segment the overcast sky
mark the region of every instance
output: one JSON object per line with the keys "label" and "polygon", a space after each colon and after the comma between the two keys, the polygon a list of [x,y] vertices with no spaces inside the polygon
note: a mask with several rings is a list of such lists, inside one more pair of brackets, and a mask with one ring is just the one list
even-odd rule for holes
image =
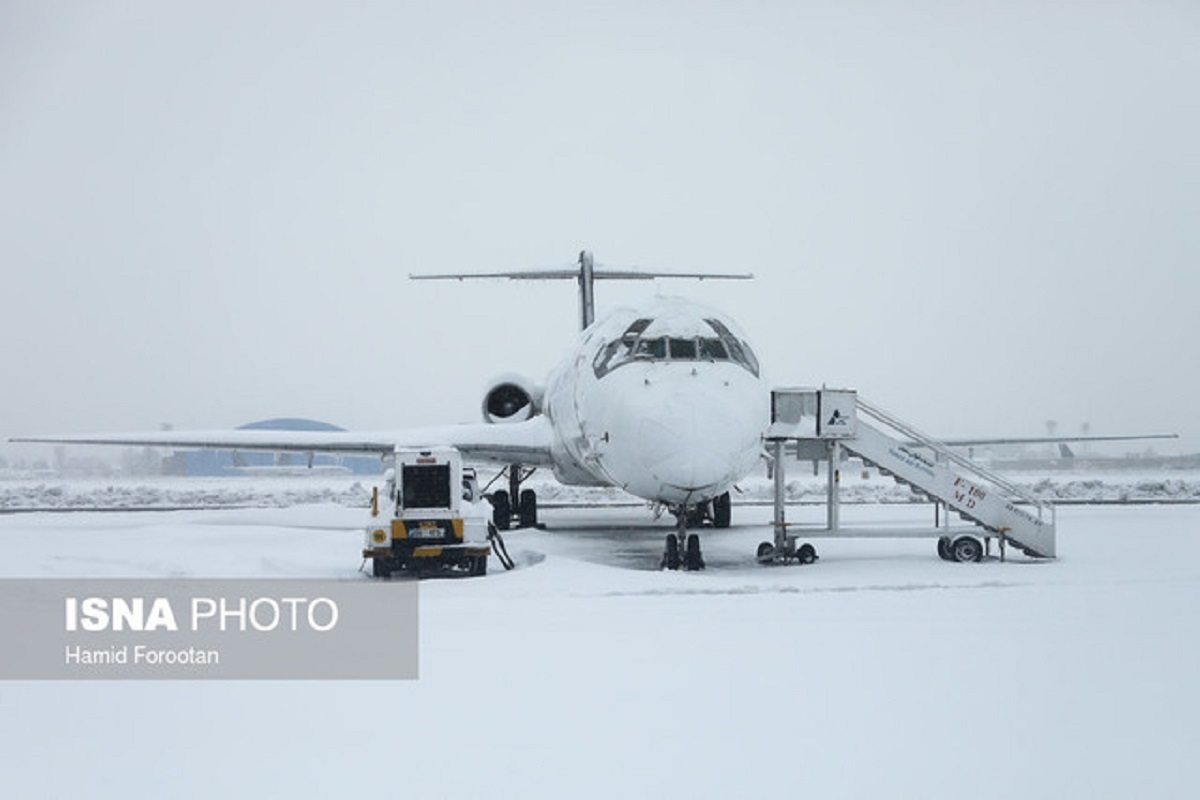
{"label": "overcast sky", "polygon": [[[1063,433],[1179,432],[1185,439],[1164,451],[1200,452],[1200,277],[1200,5],[1192,2],[636,2],[60,3],[0,2],[0,435],[227,427],[273,416],[307,416],[359,429],[478,419],[481,390],[492,376],[513,370],[541,380],[574,338],[578,315],[573,285],[411,283],[408,273],[568,265],[583,246],[608,266],[755,272],[749,284],[670,284],[662,289],[722,307],[747,329],[774,384],[848,386],[927,431],[948,436],[1040,435],[1051,418]],[[599,309],[655,291],[652,287],[600,285]]]}

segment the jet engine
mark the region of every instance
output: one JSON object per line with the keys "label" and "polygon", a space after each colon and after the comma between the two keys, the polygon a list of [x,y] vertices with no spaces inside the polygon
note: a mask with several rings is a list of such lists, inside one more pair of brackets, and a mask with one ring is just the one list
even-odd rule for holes
{"label": "jet engine", "polygon": [[539,415],[542,411],[544,389],[521,375],[506,375],[493,380],[483,398],[482,411],[484,420],[489,423],[512,423],[525,421]]}

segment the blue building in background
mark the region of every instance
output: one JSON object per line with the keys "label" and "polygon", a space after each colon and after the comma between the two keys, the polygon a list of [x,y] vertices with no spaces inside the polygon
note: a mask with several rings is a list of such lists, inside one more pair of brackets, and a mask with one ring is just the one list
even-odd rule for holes
{"label": "blue building in background", "polygon": [[[233,476],[264,473],[301,474],[309,469],[307,453],[276,453],[257,451],[212,450],[178,451],[164,461],[164,473],[191,476]],[[326,473],[333,472],[361,475],[378,475],[381,470],[380,459],[369,456],[339,456],[327,454],[314,454],[312,470]],[[242,425],[238,430],[272,430],[318,432],[338,432],[346,430],[326,422],[295,418],[276,418]]]}

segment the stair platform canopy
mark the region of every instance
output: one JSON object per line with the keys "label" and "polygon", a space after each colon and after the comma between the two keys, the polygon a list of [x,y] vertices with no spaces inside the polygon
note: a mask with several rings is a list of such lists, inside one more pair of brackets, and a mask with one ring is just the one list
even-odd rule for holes
{"label": "stair platform canopy", "polygon": [[[992,540],[998,540],[1002,561],[1007,547],[1017,547],[1030,557],[1056,558],[1055,507],[955,451],[846,389],[779,388],[772,391],[771,425],[764,436],[772,457],[775,482],[775,553],[793,553],[798,533],[786,523],[784,474],[789,455],[794,450],[797,460],[829,460],[828,525],[824,530],[803,529],[803,536],[870,537],[893,536],[938,537],[940,554],[947,560],[967,560],[956,554],[950,558],[951,543],[965,537],[983,539],[990,553]],[[838,488],[841,459],[848,453],[930,499],[937,510],[934,527],[881,531],[842,528],[839,524]],[[971,525],[949,525],[951,512]]]}

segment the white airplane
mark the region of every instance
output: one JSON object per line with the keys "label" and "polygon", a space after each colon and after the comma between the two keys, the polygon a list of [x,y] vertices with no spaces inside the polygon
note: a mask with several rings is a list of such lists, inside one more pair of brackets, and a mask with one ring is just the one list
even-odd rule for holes
{"label": "white airplane", "polygon": [[[411,276],[418,279],[496,278],[577,280],[580,288],[582,334],[541,386],[515,374],[496,379],[483,395],[483,423],[372,432],[310,432],[261,430],[201,431],[30,437],[11,441],[299,452],[313,456],[316,452],[393,454],[396,448],[453,446],[468,460],[505,465],[510,487],[491,494],[496,527],[537,526],[537,498],[532,490],[519,488],[532,468],[550,468],[561,483],[580,486],[617,487],[674,513],[678,529],[667,536],[662,565],[669,568],[703,569],[699,538],[687,529],[707,520],[720,529],[731,522],[730,490],[764,458],[763,436],[770,417],[770,392],[752,348],[736,324],[721,312],[683,299],[656,298],[631,308],[620,308],[594,323],[594,280],[659,278],[744,279],[751,275],[644,272],[595,269],[591,254],[583,251],[575,269],[468,274]],[[1174,437],[1170,436],[1062,437],[949,441],[950,446]]]}
{"label": "white airplane", "polygon": [[13,441],[305,452],[377,453],[386,458],[397,447],[448,445],[459,449],[467,460],[507,465],[510,489],[492,495],[496,526],[507,529],[514,517],[523,527],[537,524],[536,495],[519,487],[527,468],[550,467],[560,483],[583,486],[614,486],[670,510],[678,519],[677,533],[668,534],[662,564],[670,569],[704,567],[698,537],[686,527],[707,518],[718,528],[730,525],[730,488],[749,473],[763,457],[762,435],[768,424],[770,393],[752,348],[735,323],[721,312],[682,299],[656,298],[632,308],[620,308],[595,323],[593,280],[670,278],[741,279],[752,276],[597,270],[590,253],[581,252],[577,269],[464,275],[412,276],[419,279],[447,278],[576,279],[580,286],[582,334],[542,386],[515,375],[496,379],[483,398],[484,423],[376,432],[192,431],[21,438]]}

